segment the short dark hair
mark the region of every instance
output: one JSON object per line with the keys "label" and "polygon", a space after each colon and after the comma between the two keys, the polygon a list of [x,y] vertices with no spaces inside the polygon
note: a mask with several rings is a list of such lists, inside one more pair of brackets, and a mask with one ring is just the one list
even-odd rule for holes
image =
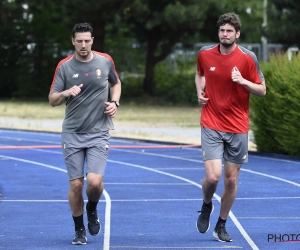
{"label": "short dark hair", "polygon": [[82,32],[82,33],[85,32],[90,32],[93,37],[93,28],[87,23],[78,23],[80,24],[76,24],[73,28],[72,33],[73,38],[75,38],[75,33]]}
{"label": "short dark hair", "polygon": [[220,16],[218,22],[217,20],[217,25],[218,29],[222,26],[226,24],[232,25],[235,29],[236,31],[240,31],[241,27],[241,23],[240,19],[238,15],[234,13],[227,13]]}

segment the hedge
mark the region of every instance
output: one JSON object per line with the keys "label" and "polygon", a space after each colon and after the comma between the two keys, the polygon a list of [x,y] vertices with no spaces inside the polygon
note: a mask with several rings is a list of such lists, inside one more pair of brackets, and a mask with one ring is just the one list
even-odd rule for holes
{"label": "hedge", "polygon": [[251,127],[254,133],[255,142],[257,146],[258,151],[277,154],[284,154],[294,156],[300,156],[300,135],[299,131],[300,113],[300,73],[300,56],[293,56],[291,60],[289,60],[287,54],[281,54],[279,55],[272,55],[270,58],[270,62],[261,64],[261,68],[266,80],[267,92],[266,96],[262,98],[251,96],[251,111],[250,113]]}

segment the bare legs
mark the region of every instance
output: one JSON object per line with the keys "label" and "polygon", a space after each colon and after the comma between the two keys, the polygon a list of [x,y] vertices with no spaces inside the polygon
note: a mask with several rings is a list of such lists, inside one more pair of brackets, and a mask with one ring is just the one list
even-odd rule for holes
{"label": "bare legs", "polygon": [[[70,188],[68,194],[69,203],[72,211],[72,215],[75,217],[79,216],[83,214],[83,210],[84,202],[82,191],[83,191],[84,183],[84,179],[82,178],[78,178],[80,179],[75,179],[70,181]],[[103,192],[104,186],[102,180],[103,182],[103,176],[97,174],[89,173],[87,175],[87,186],[86,193],[88,197],[89,200],[96,202],[99,200]]]}
{"label": "bare legs", "polygon": [[[238,175],[240,170],[241,164],[236,164],[225,162],[224,167],[224,189],[221,200],[221,205],[220,216],[223,220],[227,219],[229,212],[234,202],[237,193],[237,189]],[[205,203],[209,203],[212,199],[213,195],[216,190],[219,181],[222,173],[222,160],[208,160],[204,162],[205,167],[206,175],[202,182],[202,188],[204,200]]]}

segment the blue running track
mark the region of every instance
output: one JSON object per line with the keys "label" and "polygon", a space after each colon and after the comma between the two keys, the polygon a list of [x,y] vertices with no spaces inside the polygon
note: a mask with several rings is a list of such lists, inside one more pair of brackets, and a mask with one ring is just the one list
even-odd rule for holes
{"label": "blue running track", "polygon": [[192,250],[203,249],[300,249],[300,160],[286,157],[261,154],[250,152],[248,163],[243,165],[239,179],[239,191],[226,225],[227,230],[234,242],[224,243],[216,241],[212,235],[213,229],[219,215],[220,203],[223,187],[223,179],[220,183],[213,200],[215,209],[211,217],[211,228],[206,234],[199,234],[195,225],[202,202],[201,180],[204,176],[201,148],[188,145],[165,144],[124,139],[112,139],[104,182],[105,190],[98,206],[98,211],[102,229],[98,236],[88,236],[88,245],[74,246],[70,243],[74,236],[74,226],[67,198],[68,186],[68,179],[60,146],[60,134],[0,129],[0,249],[10,250],[27,249],[31,250],[82,249],[124,250],[151,249],[157,250],[168,249]]}

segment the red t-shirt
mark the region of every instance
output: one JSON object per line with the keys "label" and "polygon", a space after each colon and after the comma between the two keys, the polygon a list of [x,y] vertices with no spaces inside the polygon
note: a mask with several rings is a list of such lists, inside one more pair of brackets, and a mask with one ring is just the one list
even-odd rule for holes
{"label": "red t-shirt", "polygon": [[198,60],[197,69],[200,76],[205,76],[206,83],[205,96],[209,99],[206,105],[202,107],[201,122],[201,126],[224,132],[237,133],[247,133],[249,129],[249,102],[250,94],[248,90],[231,79],[231,73],[234,66],[236,66],[241,73],[242,77],[247,80],[258,84],[264,80],[264,77],[260,69],[258,61],[254,53],[242,47],[237,45],[233,53],[228,55],[224,55],[219,52],[219,45],[201,47],[198,56]]}

